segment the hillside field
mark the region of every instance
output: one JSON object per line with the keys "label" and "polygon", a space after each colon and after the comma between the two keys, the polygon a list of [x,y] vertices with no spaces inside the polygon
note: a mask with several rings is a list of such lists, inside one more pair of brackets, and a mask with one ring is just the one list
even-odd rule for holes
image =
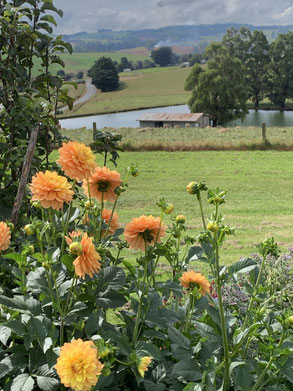
{"label": "hillside field", "polygon": [[66,114],[75,116],[113,112],[131,110],[139,108],[144,108],[182,104],[186,104],[190,96],[190,92],[184,91],[184,84],[186,79],[190,72],[191,68],[186,68],[172,67],[170,68],[155,68],[147,70],[137,71],[127,74],[123,74],[120,78],[120,88],[116,91],[103,93],[99,92],[91,99],[84,104],[76,105],[71,112]]}
{"label": "hillside field", "polygon": [[[68,53],[60,54],[60,56],[65,63],[65,68],[62,68],[59,64],[54,64],[50,66],[50,71],[55,74],[58,70],[63,69],[67,73],[75,73],[82,71],[86,74],[89,68],[93,65],[95,61],[104,56],[109,57],[114,61],[120,62],[121,57],[127,57],[129,61],[134,61],[150,59],[148,55],[142,54],[131,54],[120,52],[101,52],[77,53],[73,52],[71,55]],[[40,65],[39,61],[35,65],[35,73]]]}

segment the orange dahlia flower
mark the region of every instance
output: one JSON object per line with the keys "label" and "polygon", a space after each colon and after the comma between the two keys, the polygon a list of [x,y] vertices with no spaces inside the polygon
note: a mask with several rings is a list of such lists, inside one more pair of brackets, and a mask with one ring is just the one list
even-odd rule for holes
{"label": "orange dahlia flower", "polygon": [[210,284],[206,278],[200,273],[196,273],[193,271],[189,271],[191,272],[184,272],[180,278],[179,280],[180,280],[182,286],[188,289],[193,289],[194,286],[197,286],[201,294],[204,295],[208,292],[209,292]]}
{"label": "orange dahlia flower", "polygon": [[95,157],[91,149],[84,144],[75,141],[71,141],[67,143],[63,143],[62,147],[58,150],[60,157],[57,161],[64,173],[72,179],[75,179],[79,181],[90,177],[94,171],[97,165],[95,161]]}
{"label": "orange dahlia flower", "polygon": [[[110,226],[108,232],[113,235],[119,226],[119,218],[117,213],[115,212],[114,211],[112,218]],[[106,224],[109,224],[110,219],[112,211],[107,209],[103,209],[102,214],[102,219],[105,220]]]}
{"label": "orange dahlia flower", "polygon": [[[92,238],[88,237],[87,233],[84,233],[82,238],[80,242],[82,246],[82,254],[75,259],[73,263],[75,267],[75,272],[78,277],[85,279],[86,274],[93,278],[94,273],[100,270],[101,266],[99,261],[101,258],[98,252],[96,252],[95,247],[92,241]],[[66,239],[67,244],[69,245],[73,242],[68,236]],[[73,236],[74,237],[81,236],[79,235]]]}
{"label": "orange dahlia flower", "polygon": [[141,377],[144,377],[145,373],[148,369],[148,365],[151,363],[152,359],[152,357],[146,356],[145,357],[141,357],[139,362],[137,366],[137,369]]}
{"label": "orange dahlia flower", "polygon": [[[95,197],[98,200],[102,201],[102,194],[104,194],[104,201],[114,202],[117,196],[114,191],[121,183],[121,178],[119,173],[115,170],[110,170],[106,167],[97,167],[94,172],[94,173],[89,179],[89,185],[90,189],[91,197]],[[88,183],[84,183],[83,186],[86,195],[89,196],[88,189]]]}
{"label": "orange dahlia flower", "polygon": [[11,234],[10,228],[8,227],[6,223],[1,221],[0,224],[0,251],[6,250],[9,246],[10,242]]}
{"label": "orange dahlia flower", "polygon": [[92,341],[83,341],[80,339],[73,339],[71,343],[66,343],[61,347],[60,356],[57,360],[57,363],[55,367],[62,384],[66,387],[70,387],[73,391],[88,391],[97,384],[98,378],[102,371],[104,365],[98,360],[97,349]]}
{"label": "orange dahlia flower", "polygon": [[71,186],[65,177],[59,175],[55,172],[46,171],[37,173],[32,179],[32,183],[29,185],[33,195],[32,200],[35,201],[40,201],[41,205],[45,208],[51,207],[57,210],[62,209],[64,202],[70,203],[72,200],[74,192],[72,190]]}
{"label": "orange dahlia flower", "polygon": [[124,235],[131,248],[138,249],[145,251],[145,243],[153,245],[156,239],[159,243],[161,237],[165,236],[166,226],[162,223],[160,224],[160,218],[158,217],[156,218],[151,215],[149,216],[144,216],[144,215],[137,218],[133,218],[130,223],[126,224],[124,231]]}

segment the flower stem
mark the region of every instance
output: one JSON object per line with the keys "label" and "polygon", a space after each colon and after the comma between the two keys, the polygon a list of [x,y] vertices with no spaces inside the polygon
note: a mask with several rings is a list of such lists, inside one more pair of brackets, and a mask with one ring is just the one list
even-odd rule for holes
{"label": "flower stem", "polygon": [[102,222],[103,220],[102,215],[104,207],[104,192],[102,192],[101,207],[100,217],[98,233],[98,238],[99,242],[101,240],[102,232]]}
{"label": "flower stem", "polygon": [[105,232],[104,239],[106,239],[108,233],[111,225],[115,209],[117,205],[118,198],[118,194],[116,198],[112,209],[110,218],[108,224],[107,228]]}
{"label": "flower stem", "polygon": [[227,391],[229,386],[229,377],[230,363],[229,352],[228,339],[227,335],[225,319],[222,296],[221,287],[220,267],[219,264],[219,246],[216,240],[216,236],[214,236],[215,244],[216,261],[215,264],[217,284],[218,303],[220,316],[222,336],[223,341],[224,357],[224,375],[222,387],[222,391]]}
{"label": "flower stem", "polygon": [[198,201],[199,203],[201,216],[203,224],[204,230],[206,230],[206,225],[204,216],[202,204],[200,192],[197,195]]}
{"label": "flower stem", "polygon": [[[143,282],[142,286],[142,290],[139,302],[138,310],[136,318],[135,326],[133,335],[132,344],[134,349],[137,339],[137,338],[139,327],[140,320],[142,311],[143,299],[146,293],[147,293],[147,289],[145,289],[145,284],[147,277],[147,262],[145,261],[144,269]],[[148,284],[147,287],[148,289]]]}
{"label": "flower stem", "polygon": [[[65,240],[66,230],[67,232],[70,217],[72,206],[73,201],[71,201],[67,210],[67,214],[66,218],[65,223],[63,226],[63,234],[61,246],[61,251],[60,255],[63,255],[65,244]],[[72,189],[74,191],[76,183],[76,181],[74,178]]]}

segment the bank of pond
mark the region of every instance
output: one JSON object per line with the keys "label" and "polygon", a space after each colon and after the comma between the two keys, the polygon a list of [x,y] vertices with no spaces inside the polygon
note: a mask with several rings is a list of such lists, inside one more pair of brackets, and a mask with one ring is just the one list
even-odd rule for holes
{"label": "bank of pond", "polygon": [[[139,123],[138,119],[143,115],[150,112],[183,113],[189,113],[190,111],[187,105],[179,105],[177,106],[173,106],[161,107],[139,110],[123,112],[104,114],[81,117],[62,119],[59,121],[62,127],[68,129],[75,129],[84,127],[88,128],[92,128],[94,122],[96,122],[97,129],[107,127],[118,128],[122,127],[133,128],[139,127]],[[264,121],[268,127],[288,127],[293,126],[293,111],[261,110],[249,110],[249,112],[243,121],[235,121],[229,124],[229,127],[234,126],[242,126],[246,127],[251,126],[260,126]]]}

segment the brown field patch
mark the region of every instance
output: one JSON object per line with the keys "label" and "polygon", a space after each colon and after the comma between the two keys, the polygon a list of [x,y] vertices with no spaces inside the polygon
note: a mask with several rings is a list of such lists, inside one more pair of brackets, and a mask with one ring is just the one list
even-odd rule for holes
{"label": "brown field patch", "polygon": [[174,51],[175,53],[180,55],[185,54],[193,53],[193,49],[195,49],[191,46],[172,46],[173,53]]}
{"label": "brown field patch", "polygon": [[119,53],[131,54],[135,55],[148,56],[150,55],[150,51],[145,47],[136,47],[138,48],[127,49],[119,50]]}

